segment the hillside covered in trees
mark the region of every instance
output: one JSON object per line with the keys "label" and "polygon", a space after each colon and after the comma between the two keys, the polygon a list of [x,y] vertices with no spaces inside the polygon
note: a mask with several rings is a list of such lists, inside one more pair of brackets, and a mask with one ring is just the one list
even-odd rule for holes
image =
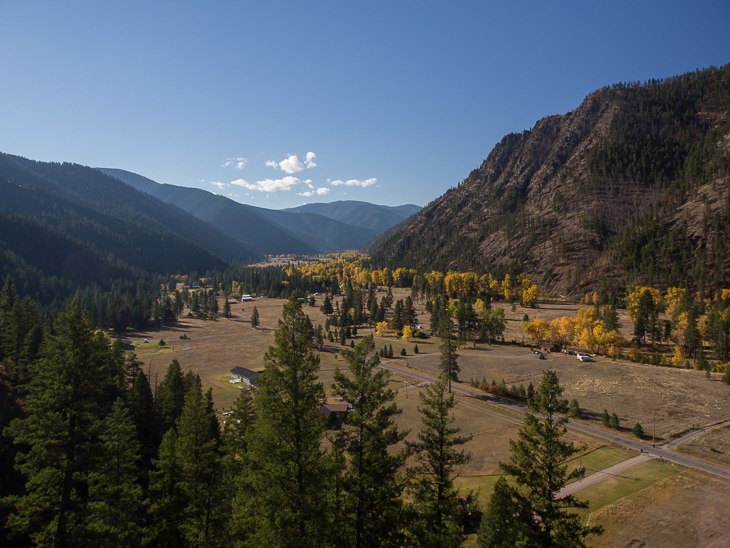
{"label": "hillside covered in trees", "polygon": [[549,293],[578,295],[593,291],[621,293],[628,285],[644,283],[664,288],[689,283],[701,290],[727,286],[730,279],[730,261],[726,252],[730,238],[730,64],[662,80],[614,85],[594,92],[574,111],[542,119],[530,130],[503,137],[479,168],[371,249],[373,263],[381,266],[464,271],[491,272],[497,275],[525,273]]}

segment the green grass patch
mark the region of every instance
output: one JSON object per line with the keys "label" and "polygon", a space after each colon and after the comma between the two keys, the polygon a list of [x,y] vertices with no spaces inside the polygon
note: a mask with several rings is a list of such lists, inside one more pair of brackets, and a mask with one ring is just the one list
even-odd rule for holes
{"label": "green grass patch", "polygon": [[588,501],[589,505],[587,509],[577,511],[581,518],[582,523],[586,523],[590,514],[599,511],[605,507],[637,493],[666,479],[680,474],[681,470],[665,462],[654,459],[645,463],[635,466],[599,483],[589,486],[575,494],[579,500]]}
{"label": "green grass patch", "polygon": [[477,496],[479,507],[481,511],[485,510],[490,497],[493,491],[494,486],[500,476],[498,475],[479,475],[477,476],[460,476],[455,479],[455,484],[462,495],[466,495],[469,491],[473,491]]}
{"label": "green grass patch", "polygon": [[586,470],[585,475],[586,477],[596,472],[603,470],[637,455],[637,452],[629,450],[613,445],[605,445],[597,448],[571,460],[568,463],[569,472],[582,465]]}

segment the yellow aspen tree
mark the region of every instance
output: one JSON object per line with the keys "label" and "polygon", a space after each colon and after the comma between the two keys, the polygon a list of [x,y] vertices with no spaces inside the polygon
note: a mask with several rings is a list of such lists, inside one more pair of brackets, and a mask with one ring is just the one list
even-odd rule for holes
{"label": "yellow aspen tree", "polygon": [[378,322],[376,326],[376,334],[379,336],[384,336],[388,330],[388,325],[387,321],[381,321],[383,322]]}
{"label": "yellow aspen tree", "polygon": [[671,359],[671,364],[676,367],[682,367],[685,360],[685,356],[682,347],[679,345],[675,345],[674,349],[674,353]]}

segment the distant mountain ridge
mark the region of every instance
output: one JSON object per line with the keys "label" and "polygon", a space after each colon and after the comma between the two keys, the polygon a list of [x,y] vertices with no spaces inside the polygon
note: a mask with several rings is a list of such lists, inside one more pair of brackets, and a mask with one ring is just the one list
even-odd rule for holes
{"label": "distant mountain ridge", "polygon": [[272,210],[239,203],[229,199],[203,190],[158,183],[142,176],[121,169],[97,168],[101,171],[166,202],[173,204],[220,229],[227,234],[240,240],[261,254],[313,254],[325,252],[359,249],[365,246],[382,232],[390,228],[420,208],[414,205],[408,205],[392,207],[375,205],[364,202],[334,202],[330,204],[312,204],[284,210]]}
{"label": "distant mountain ridge", "polygon": [[157,200],[91,168],[74,164],[45,163],[0,153],[0,192],[2,207],[0,214],[0,277],[12,276],[22,294],[31,296],[46,305],[62,301],[80,289],[94,287],[105,292],[121,285],[134,287],[142,279],[149,281],[159,276],[226,269],[229,261],[253,260],[256,256],[240,242],[178,208]]}
{"label": "distant mountain ridge", "polygon": [[527,273],[549,294],[577,294],[621,291],[629,284],[653,284],[659,287],[687,285],[709,290],[730,285],[730,136],[730,65],[640,84],[621,84],[601,89],[589,95],[575,111],[540,119],[531,130],[505,136],[492,150],[479,168],[473,170],[464,181],[425,207],[409,221],[383,236],[371,251],[373,262],[381,266],[487,272],[497,275]]}
{"label": "distant mountain ridge", "polygon": [[346,223],[365,228],[375,231],[376,235],[381,234],[412,215],[420,211],[421,207],[413,204],[407,204],[399,206],[386,206],[358,201],[337,201],[329,203],[314,203],[286,209],[284,211],[313,213]]}

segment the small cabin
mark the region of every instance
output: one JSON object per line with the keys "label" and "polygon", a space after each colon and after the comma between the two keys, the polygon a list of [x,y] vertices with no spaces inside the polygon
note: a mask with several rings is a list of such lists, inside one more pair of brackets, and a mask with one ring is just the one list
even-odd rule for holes
{"label": "small cabin", "polygon": [[330,403],[326,403],[321,406],[320,411],[322,415],[331,420],[343,419],[352,408],[351,404],[344,402],[339,403],[331,404]]}

